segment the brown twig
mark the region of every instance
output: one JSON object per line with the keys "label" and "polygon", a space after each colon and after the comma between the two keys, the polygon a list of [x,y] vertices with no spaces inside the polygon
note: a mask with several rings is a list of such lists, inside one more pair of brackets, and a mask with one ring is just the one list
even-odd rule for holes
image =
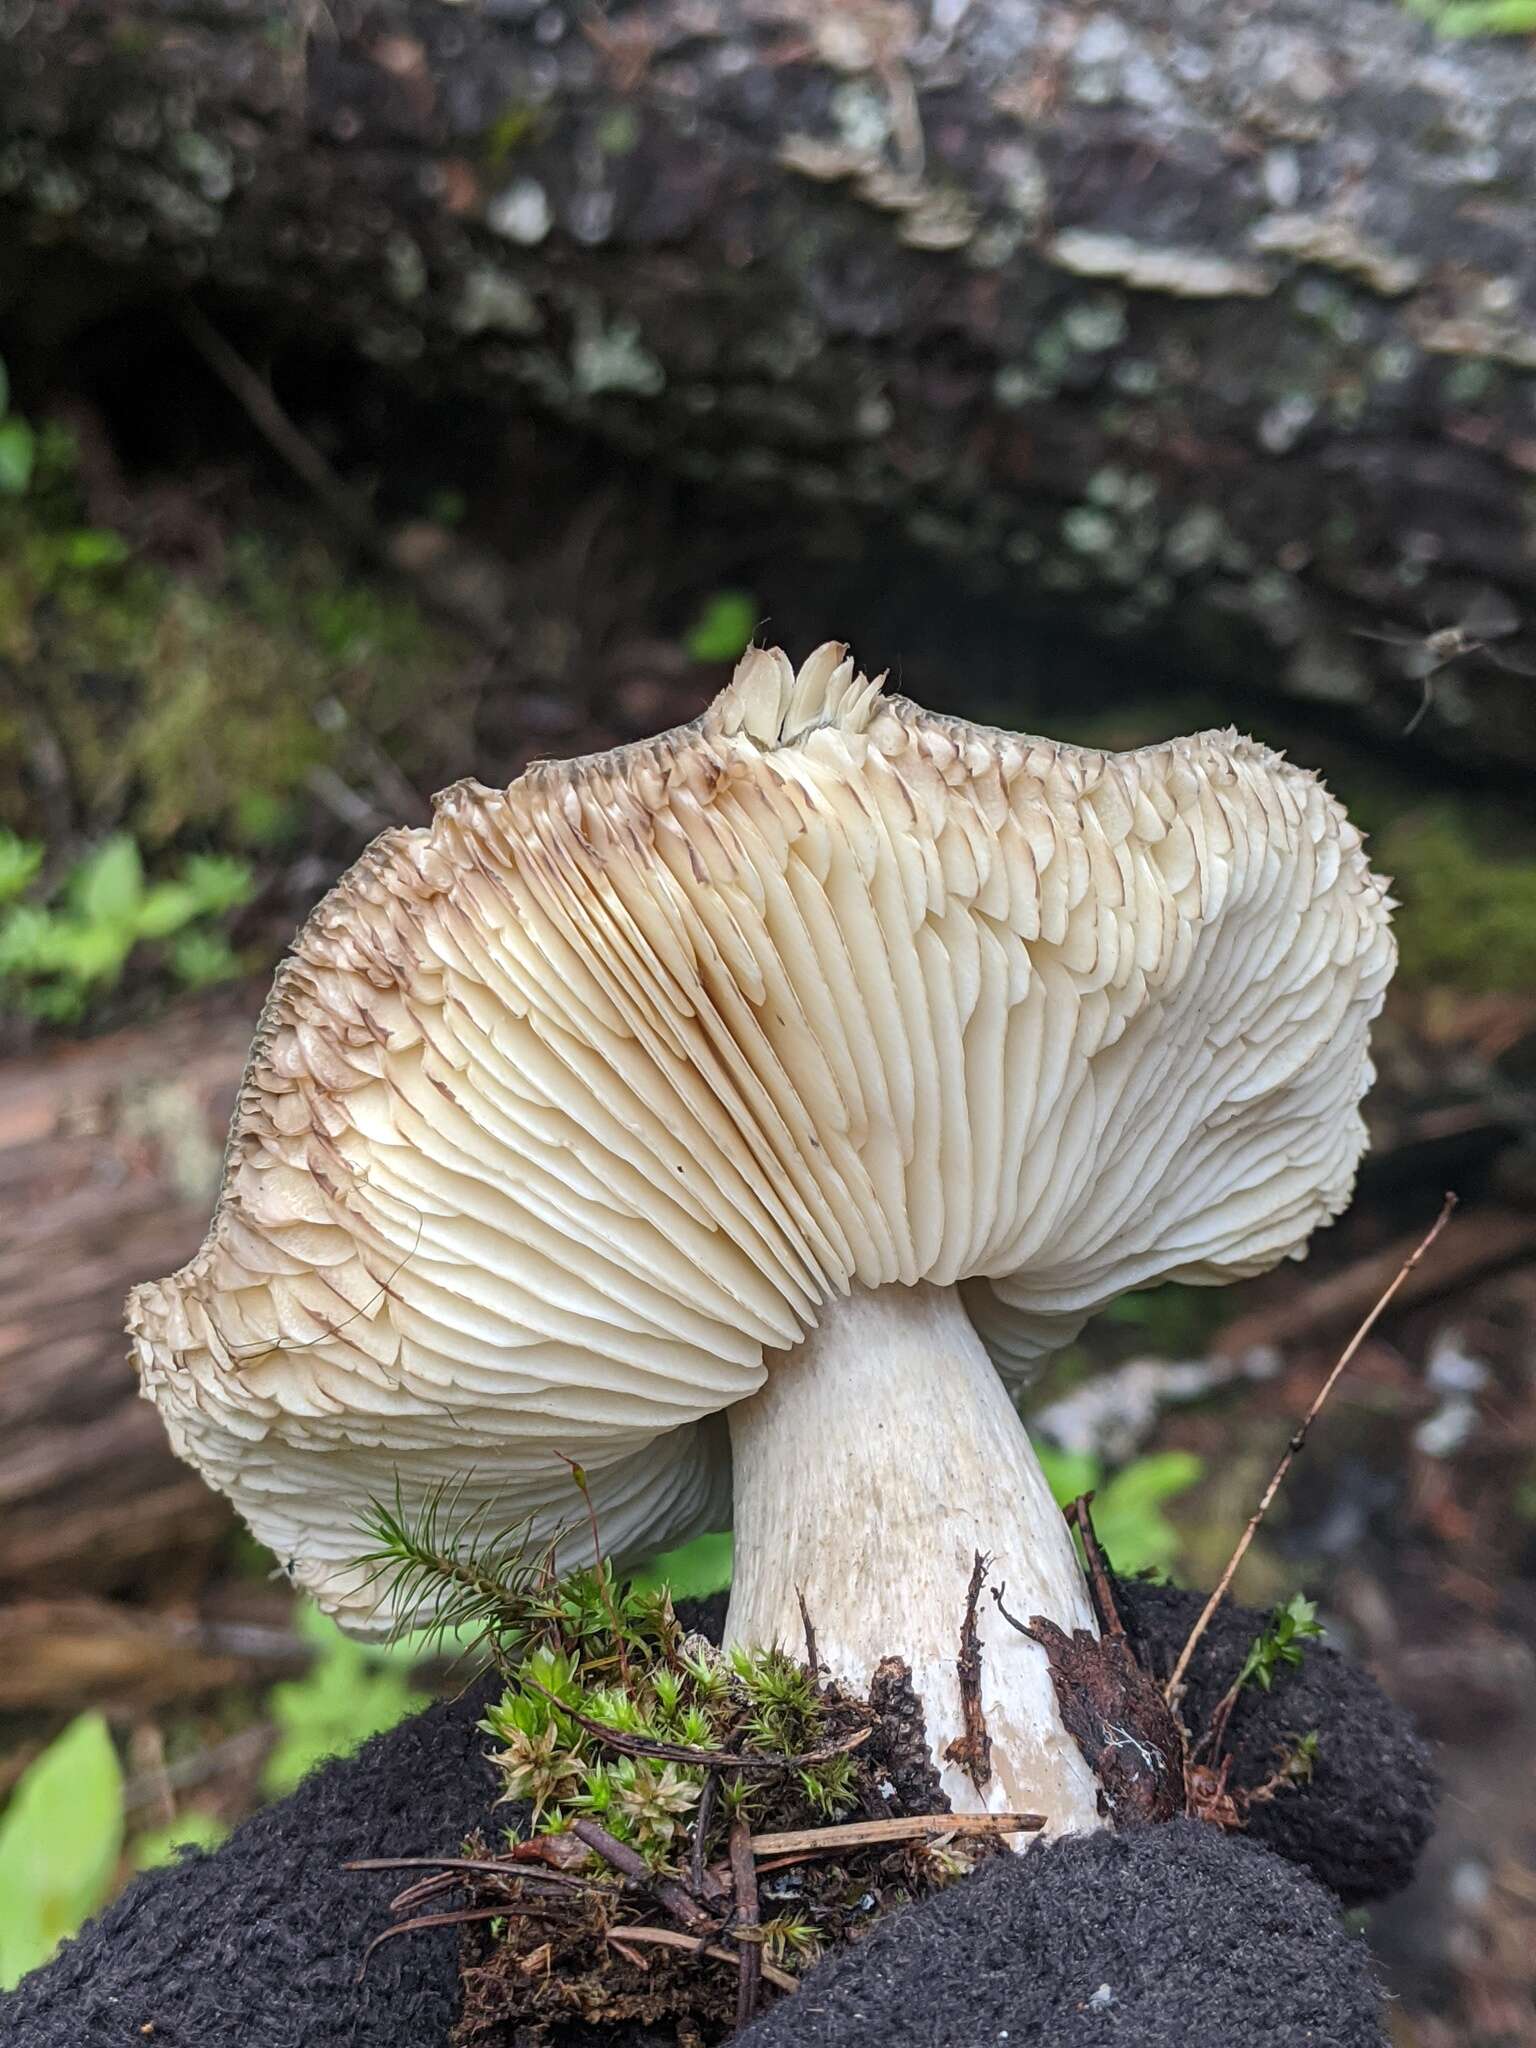
{"label": "brown twig", "polygon": [[341,1867],[349,1871],[390,1871],[417,1869],[437,1871],[459,1871],[493,1875],[561,1888],[583,1889],[581,1878],[543,1867],[531,1871],[527,1866],[529,1859],[484,1859],[423,1856],[415,1857],[360,1859],[344,1863]]}
{"label": "brown twig", "polygon": [[717,1931],[718,1924],[682,1884],[656,1873],[633,1848],[619,1841],[597,1823],[589,1819],[579,1819],[572,1824],[571,1832],[624,1877],[649,1892],[679,1924],[696,1937]]}
{"label": "brown twig", "polygon": [[[607,1931],[605,1939],[619,1948],[628,1943],[647,1943],[682,1949],[737,1967],[738,1954],[718,1943],[706,1942],[700,1943],[676,1931],[662,1928],[638,1928],[627,1926]],[[791,1992],[800,1989],[797,1979],[763,1959],[760,1966],[762,1977],[780,1990]]]}
{"label": "brown twig", "polygon": [[963,1769],[979,1794],[991,1780],[991,1745],[981,1699],[981,1648],[977,1622],[977,1606],[991,1560],[976,1550],[967,1593],[957,1664],[964,1730],[945,1750],[945,1759]]}
{"label": "brown twig", "polygon": [[395,1937],[438,1928],[505,1917],[512,1913],[529,1914],[549,1913],[550,1902],[508,1901],[494,1906],[458,1909],[441,1914],[421,1916],[385,1929],[370,1942],[360,1962],[355,1982],[362,1983],[371,1955],[381,1944]]}
{"label": "brown twig", "polygon": [[695,1896],[703,1896],[705,1884],[705,1861],[707,1837],[719,1788],[718,1774],[712,1770],[706,1772],[694,1814],[694,1829],[690,1857],[690,1885]]}
{"label": "brown twig", "polygon": [[1446,1226],[1459,1200],[1454,1193],[1447,1193],[1437,1218],[1399,1268],[1338,1357],[1289,1443],[1258,1505],[1242,1533],[1223,1572],[1192,1629],[1163,1691],[1170,1706],[1178,1700],[1190,1661],[1245,1556],[1294,1459],[1304,1446],[1310,1428],[1337,1382],[1397,1293]]}
{"label": "brown twig", "polygon": [[759,1905],[752,1839],[747,1822],[739,1816],[732,1823],[729,1839],[729,1856],[735,1892],[735,1923],[733,1932],[742,1937],[736,2018],[737,2031],[746,2027],[756,2014],[764,1958],[755,1936],[759,1933]]}
{"label": "brown twig", "polygon": [[1101,1636],[1123,1638],[1126,1634],[1115,1599],[1111,1574],[1092,1521],[1091,1508],[1094,1493],[1088,1492],[1073,1500],[1063,1512],[1069,1526],[1075,1527],[1081,1538],[1087,1567],[1090,1596]]}
{"label": "brown twig", "polygon": [[802,1622],[806,1653],[806,1661],[813,1695],[819,1697],[821,1692],[820,1667],[815,1632],[803,1589],[796,1585],[796,1597]]}
{"label": "brown twig", "polygon": [[945,1813],[892,1818],[757,1835],[752,1838],[753,1856],[759,1860],[797,1852],[848,1851],[887,1845],[929,1836],[1037,1832],[1046,1826],[1045,1817],[1033,1812],[968,1814]]}
{"label": "brown twig", "polygon": [[808,1768],[844,1755],[868,1741],[874,1730],[867,1727],[818,1750],[785,1757],[740,1755],[691,1747],[625,1734],[579,1712],[535,1679],[524,1673],[521,1682],[543,1694],[564,1714],[595,1739],[623,1754],[674,1762],[707,1771],[769,1772]]}

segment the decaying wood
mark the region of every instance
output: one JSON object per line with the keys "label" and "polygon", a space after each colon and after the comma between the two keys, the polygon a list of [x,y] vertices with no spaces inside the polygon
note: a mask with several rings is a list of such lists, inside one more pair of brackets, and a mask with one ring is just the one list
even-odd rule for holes
{"label": "decaying wood", "polygon": [[228,1506],[172,1454],[158,1415],[139,1398],[122,1328],[122,1302],[131,1283],[174,1269],[195,1250],[207,1227],[229,1113],[251,1032],[249,1016],[193,1008],[175,1019],[7,1065],[0,1093],[0,1592],[0,1599],[152,1589],[162,1600],[199,1589],[233,1528]]}
{"label": "decaying wood", "polygon": [[757,2009],[764,1957],[760,1945],[759,1902],[753,1845],[747,1820],[739,1815],[732,1823],[729,1838],[729,1859],[733,1882],[735,1917],[732,1931],[741,1944],[736,2024],[739,2031],[749,2025]]}
{"label": "decaying wood", "polygon": [[[1410,10],[1368,0],[1277,0],[1259,17],[1241,0],[921,9],[886,0],[830,9],[819,0],[615,0],[597,16],[571,5],[444,8],[434,0],[336,0],[318,17],[304,0],[80,0],[51,8],[0,0],[0,202],[10,223],[0,302],[51,343],[81,292],[81,251],[147,292],[217,298],[242,342],[285,326],[328,331],[425,388],[472,394],[507,414],[532,404],[719,486],[883,516],[957,568],[1112,634],[1152,637],[1187,672],[1292,694],[1394,741],[1422,701],[1424,655],[1406,641],[1466,617],[1489,591],[1520,621],[1500,655],[1528,663],[1536,582],[1529,480],[1536,471],[1536,135],[1528,121],[1529,55],[1516,38],[1441,42]],[[1536,763],[1536,700],[1527,681],[1473,654],[1436,674],[1422,744],[1514,778]]]}
{"label": "decaying wood", "polygon": [[[1106,1578],[1093,1586],[1102,1635],[1081,1628],[1068,1632],[1046,1617],[1034,1615],[1027,1625],[1009,1612],[1002,1598],[1006,1588],[994,1588],[993,1599],[1005,1621],[1045,1649],[1061,1718],[1099,1783],[1101,1811],[1117,1825],[1166,1821],[1184,1810],[1186,1740],[1182,1727],[1152,1675],[1141,1665],[1121,1625]],[[1079,1526],[1089,1531],[1090,1551],[1097,1552],[1083,1501],[1075,1504]],[[1107,1598],[1109,1623],[1101,1604]]]}
{"label": "decaying wood", "polygon": [[957,1665],[964,1731],[951,1742],[945,1753],[946,1760],[961,1768],[979,1793],[991,1780],[991,1740],[987,1730],[981,1696],[981,1647],[977,1621],[977,1608],[990,1560],[976,1551],[967,1592]]}

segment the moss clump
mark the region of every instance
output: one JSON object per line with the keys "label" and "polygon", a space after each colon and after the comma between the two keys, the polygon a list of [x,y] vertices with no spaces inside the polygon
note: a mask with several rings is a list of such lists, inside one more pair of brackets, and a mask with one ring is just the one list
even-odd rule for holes
{"label": "moss clump", "polygon": [[[362,1559],[404,1616],[436,1603],[437,1624],[486,1645],[505,1683],[482,1721],[504,1804],[519,1810],[496,1848],[477,1836],[433,1876],[415,1879],[393,1903],[411,1930],[431,1923],[419,1909],[456,1891],[468,1901],[463,2013],[455,2040],[481,2048],[633,2039],[632,2026],[664,2023],[699,2045],[723,2041],[758,2001],[794,1989],[798,1973],[824,1950],[858,1938],[882,1914],[942,1886],[1004,1848],[998,1832],[950,1821],[906,1665],[884,1659],[864,1701],[778,1647],[722,1650],[680,1624],[666,1586],[638,1587],[617,1577],[606,1562],[563,1578],[522,1550],[516,1530],[493,1534],[458,1509],[462,1489],[444,1488],[417,1514],[375,1505],[365,1525],[373,1546]],[[847,1823],[886,1823],[851,1837]]]}
{"label": "moss clump", "polygon": [[1485,849],[1464,814],[1447,805],[1413,815],[1386,830],[1377,846],[1377,864],[1394,877],[1394,891],[1402,905],[1395,922],[1401,953],[1400,979],[1412,985],[1450,985],[1481,993],[1527,990],[1536,982],[1536,847],[1525,858]]}
{"label": "moss clump", "polygon": [[312,771],[328,763],[345,770],[350,735],[388,736],[415,705],[440,700],[444,680],[462,664],[462,650],[405,599],[349,579],[323,547],[284,549],[266,541],[239,538],[224,548],[217,574],[190,575],[143,558],[122,535],[86,524],[72,437],[55,426],[38,431],[26,489],[0,497],[0,662],[17,680],[0,715],[0,823],[34,838],[49,825],[20,767],[47,751],[82,836],[122,827],[148,852],[182,837],[255,847],[284,836]]}

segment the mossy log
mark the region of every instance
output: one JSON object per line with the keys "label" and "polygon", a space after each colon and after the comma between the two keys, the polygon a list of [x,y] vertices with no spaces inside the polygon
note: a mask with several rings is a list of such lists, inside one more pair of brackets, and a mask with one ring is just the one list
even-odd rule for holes
{"label": "mossy log", "polygon": [[[1364,730],[1399,735],[1421,696],[1414,651],[1360,636],[1454,623],[1486,586],[1516,621],[1536,612],[1536,146],[1524,44],[1443,41],[1396,0],[1070,4],[660,0],[588,10],[557,0],[333,0],[0,0],[0,305],[41,325],[63,317],[45,257],[86,251],[172,293],[196,293],[269,334],[277,320],[338,334],[421,385],[542,408],[712,484],[854,507],[1033,604],[1160,647],[1207,679],[1330,700]],[[1476,653],[1441,670],[1423,734],[1450,757],[1522,774],[1536,761],[1536,692]]]}

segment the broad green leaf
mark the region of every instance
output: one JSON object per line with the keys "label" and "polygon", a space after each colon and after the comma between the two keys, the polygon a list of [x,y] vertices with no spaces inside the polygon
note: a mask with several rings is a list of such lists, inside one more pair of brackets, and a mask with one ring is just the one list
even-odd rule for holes
{"label": "broad green leaf", "polygon": [[141,1870],[176,1861],[180,1850],[185,1847],[209,1850],[216,1848],[226,1839],[230,1831],[228,1825],[213,1814],[193,1808],[160,1827],[140,1834],[131,1844],[130,1857],[135,1869]]}
{"label": "broad green leaf", "polygon": [[274,1686],[268,1698],[269,1709],[280,1734],[263,1770],[262,1785],[267,1794],[278,1797],[293,1789],[313,1766],[324,1759],[348,1754],[369,1738],[430,1703],[426,1696],[413,1691],[402,1671],[374,1649],[353,1641],[311,1606],[300,1609],[300,1630],[318,1647],[315,1662],[304,1678]]}
{"label": "broad green leaf", "polygon": [[62,560],[66,567],[84,571],[119,564],[128,557],[130,550],[127,543],[118,534],[98,529],[80,529],[66,536],[62,548]]}
{"label": "broad green leaf", "polygon": [[184,882],[161,882],[153,885],[144,892],[134,915],[134,930],[140,938],[162,938],[178,930],[199,914],[200,906],[195,892]]}
{"label": "broad green leaf", "polygon": [[70,879],[68,894],[73,907],[81,917],[93,923],[128,925],[136,914],[143,890],[143,866],[138,846],[131,836],[122,832],[109,838],[80,864]]}
{"label": "broad green leaf", "polygon": [[190,856],[182,866],[180,881],[193,894],[199,913],[222,915],[244,904],[253,893],[253,879],[250,865],[239,858],[213,854],[202,854]]}
{"label": "broad green leaf", "polygon": [[26,888],[42,865],[44,849],[41,843],[24,839],[5,828],[0,828],[0,902],[6,902],[18,895]]}
{"label": "broad green leaf", "polygon": [[8,417],[0,421],[0,495],[19,496],[26,492],[31,481],[36,456],[36,443],[33,431],[26,421],[18,417]]}
{"label": "broad green leaf", "polygon": [[1102,1482],[1103,1469],[1099,1461],[1087,1454],[1063,1451],[1046,1444],[1036,1444],[1035,1448],[1047,1480],[1057,1504],[1064,1508],[1084,1493],[1095,1491]]}
{"label": "broad green leaf", "polygon": [[702,1599],[730,1587],[733,1561],[733,1541],[729,1531],[701,1536],[671,1551],[660,1554],[630,1577],[636,1591],[649,1592],[668,1586],[675,1600]]}
{"label": "broad green leaf", "polygon": [[751,642],[759,614],[757,602],[750,592],[727,589],[711,594],[684,636],[683,644],[691,660],[701,663],[735,661]]}
{"label": "broad green leaf", "polygon": [[222,932],[195,929],[180,933],[171,947],[170,965],[177,979],[188,988],[203,988],[234,978],[240,971],[240,958]]}
{"label": "broad green leaf", "polygon": [[71,919],[54,919],[47,937],[45,955],[48,968],[81,985],[115,982],[134,941],[132,927],[104,922],[86,923]]}
{"label": "broad green leaf", "polygon": [[0,1988],[9,1988],[24,1974],[48,1960],[60,1941],[76,1931],[109,1896],[123,1837],[122,1774],[104,1717],[94,1710],[77,1718],[23,1774],[0,1821]]}

